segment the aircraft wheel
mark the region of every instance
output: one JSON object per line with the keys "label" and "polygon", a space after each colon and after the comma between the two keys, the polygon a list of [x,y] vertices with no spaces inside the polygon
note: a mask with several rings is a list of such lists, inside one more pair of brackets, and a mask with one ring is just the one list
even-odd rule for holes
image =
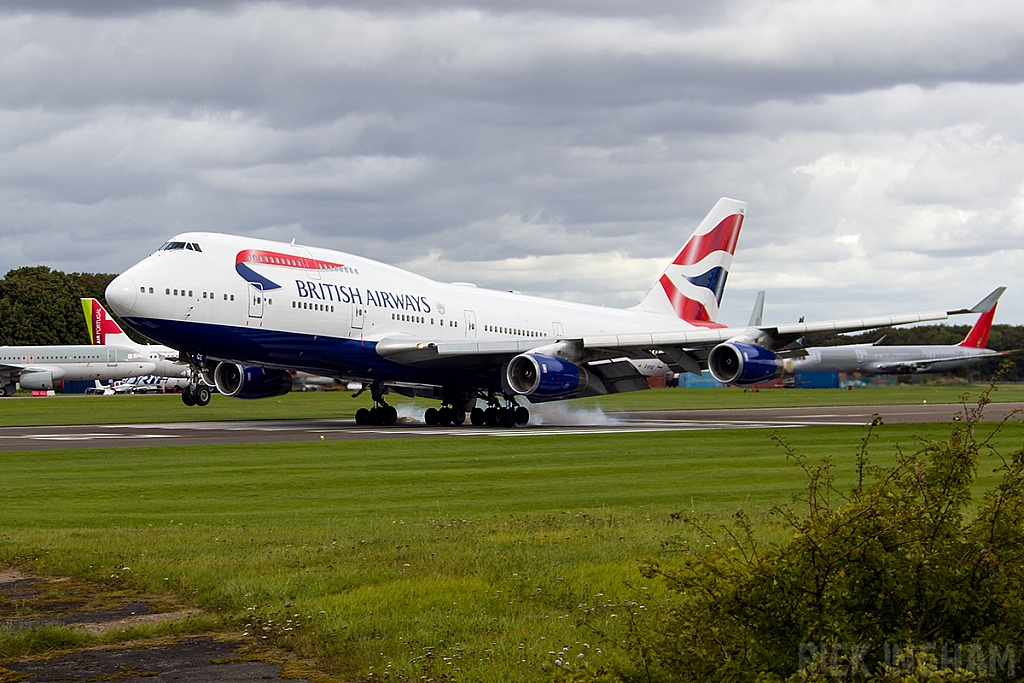
{"label": "aircraft wheel", "polygon": [[449,426],[452,422],[452,410],[447,407],[443,407],[438,411],[439,423],[442,426]]}
{"label": "aircraft wheel", "polygon": [[356,424],[360,426],[365,426],[370,424],[370,411],[365,408],[361,408],[356,411],[355,418]]}
{"label": "aircraft wheel", "polygon": [[382,412],[379,408],[375,407],[369,411],[369,424],[373,426],[379,426],[383,424],[383,417]]}
{"label": "aircraft wheel", "polygon": [[518,406],[514,411],[514,421],[516,426],[525,426],[529,421],[530,415],[528,409],[522,406]]}
{"label": "aircraft wheel", "polygon": [[438,412],[439,412],[436,408],[430,407],[425,412],[424,419],[425,423],[429,426],[437,426],[439,423],[439,417]]}
{"label": "aircraft wheel", "polygon": [[195,400],[194,391],[191,385],[187,385],[182,391],[181,397],[183,402],[187,406],[195,406]]}
{"label": "aircraft wheel", "polygon": [[473,408],[470,415],[470,420],[473,426],[483,426],[486,422],[485,413],[483,409],[477,408]]}
{"label": "aircraft wheel", "polygon": [[212,395],[210,388],[206,386],[199,386],[193,393],[193,400],[197,406],[205,406],[210,403]]}
{"label": "aircraft wheel", "polygon": [[515,427],[515,414],[514,410],[506,408],[506,409],[501,410],[500,416],[501,426],[507,428]]}
{"label": "aircraft wheel", "polygon": [[466,411],[462,409],[454,409],[454,407],[451,411],[452,415],[452,423],[455,425],[460,426],[464,424],[466,417]]}
{"label": "aircraft wheel", "polygon": [[396,424],[398,417],[397,409],[392,406],[386,406],[382,408],[383,413],[382,418],[383,424],[390,426]]}
{"label": "aircraft wheel", "polygon": [[0,397],[6,397],[11,395],[11,394],[8,390],[8,386],[4,385],[0,385]]}
{"label": "aircraft wheel", "polygon": [[485,412],[485,421],[488,426],[493,427],[499,427],[501,423],[500,424],[499,409],[490,406]]}

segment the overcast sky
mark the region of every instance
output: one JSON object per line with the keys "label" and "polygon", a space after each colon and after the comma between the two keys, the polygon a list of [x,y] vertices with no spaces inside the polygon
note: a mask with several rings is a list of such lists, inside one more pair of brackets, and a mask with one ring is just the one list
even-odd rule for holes
{"label": "overcast sky", "polygon": [[751,202],[723,303],[723,322],[745,324],[757,290],[767,288],[766,323],[971,306],[999,284],[1009,286],[995,321],[1024,325],[1024,13],[1017,2],[920,1],[728,2],[569,0],[562,2],[444,2],[339,2],[273,3],[116,0],[7,0],[0,9],[0,269],[41,264],[68,271],[121,272],[179,231],[200,230],[256,235],[355,252],[437,278],[614,306],[634,305],[720,195]]}

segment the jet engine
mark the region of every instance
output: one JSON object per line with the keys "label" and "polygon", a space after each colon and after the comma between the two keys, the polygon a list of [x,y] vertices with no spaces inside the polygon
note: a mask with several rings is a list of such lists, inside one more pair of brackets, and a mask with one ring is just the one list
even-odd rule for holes
{"label": "jet engine", "polygon": [[734,342],[727,342],[714,347],[708,357],[708,366],[713,377],[724,384],[751,385],[771,380],[783,374],[785,363],[775,353],[759,346]]}
{"label": "jet engine", "polygon": [[567,397],[580,393],[586,389],[589,379],[587,372],[582,368],[560,358],[536,354],[524,353],[512,359],[507,367],[506,376],[509,387],[518,394],[539,399],[549,399]]}
{"label": "jet engine", "polygon": [[220,362],[216,367],[213,374],[214,383],[218,391],[225,396],[244,399],[255,399],[272,397],[286,394],[291,390],[292,380],[291,376],[287,371],[267,369],[259,366],[244,366],[236,363]]}
{"label": "jet engine", "polygon": [[23,390],[38,391],[47,391],[55,389],[56,384],[58,388],[62,383],[59,381],[54,382],[53,373],[48,371],[40,371],[21,374],[18,380]]}

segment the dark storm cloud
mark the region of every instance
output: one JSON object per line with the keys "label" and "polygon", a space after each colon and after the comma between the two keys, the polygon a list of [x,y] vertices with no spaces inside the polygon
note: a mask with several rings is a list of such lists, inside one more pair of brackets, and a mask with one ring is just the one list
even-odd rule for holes
{"label": "dark storm cloud", "polygon": [[[1024,98],[1024,24],[1011,4],[809,2],[516,4],[478,3],[389,4],[385,12],[372,3],[15,2],[0,10],[0,227],[8,246],[0,267],[39,262],[75,270],[124,268],[174,232],[195,229],[238,232],[344,248],[444,278],[615,304],[633,302],[719,195],[732,195],[752,202],[726,301],[739,301],[761,286],[779,290],[768,307],[788,316],[801,296],[844,286],[865,313],[890,311],[893,300],[930,308],[945,306],[942,288],[978,268],[984,288],[1017,276],[1003,263],[1024,244],[1024,164],[1017,116]],[[827,302],[800,313],[831,315]]]}

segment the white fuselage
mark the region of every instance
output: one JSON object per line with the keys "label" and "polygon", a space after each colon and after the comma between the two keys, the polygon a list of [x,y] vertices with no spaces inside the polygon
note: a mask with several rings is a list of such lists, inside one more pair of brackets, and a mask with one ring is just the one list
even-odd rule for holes
{"label": "white fuselage", "polygon": [[108,301],[119,315],[150,338],[189,354],[348,378],[434,382],[430,374],[384,360],[373,352],[376,341],[395,336],[436,340],[553,340],[591,335],[666,332],[696,329],[677,317],[632,309],[615,309],[434,281],[398,268],[350,254],[222,234],[188,233],[174,237],[168,245],[190,245],[160,250],[119,276],[107,290]]}
{"label": "white fuselage", "polygon": [[73,380],[103,380],[122,379],[151,373],[155,369],[155,364],[145,359],[133,349],[118,346],[69,345],[65,346],[12,346],[0,347],[0,385],[9,386],[18,380],[25,389],[52,389],[55,383]]}
{"label": "white fuselage", "polygon": [[822,371],[827,372],[857,372],[865,374],[892,374],[938,372],[949,372],[969,363],[977,362],[1001,354],[992,350],[950,345],[892,346],[859,345],[808,348],[806,357],[786,361],[786,373]]}

